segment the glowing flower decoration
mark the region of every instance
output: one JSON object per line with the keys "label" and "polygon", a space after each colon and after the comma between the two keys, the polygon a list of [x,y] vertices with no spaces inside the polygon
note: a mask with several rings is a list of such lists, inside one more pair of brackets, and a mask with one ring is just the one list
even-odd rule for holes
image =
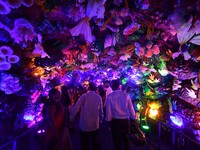
{"label": "glowing flower decoration", "polygon": [[11,63],[16,63],[21,59],[17,56],[15,55],[12,55],[8,56],[8,62]]}
{"label": "glowing flower decoration", "polygon": [[11,30],[10,34],[13,39],[14,37],[15,42],[18,43],[23,42],[27,42],[28,40],[32,41],[35,38],[36,34],[34,30],[34,27],[26,20],[21,18],[16,20],[15,21],[15,25],[13,30]]}
{"label": "glowing flower decoration", "polygon": [[7,5],[8,4],[3,1],[0,1],[0,14],[5,15],[5,14],[9,14],[11,10]]}
{"label": "glowing flower decoration", "polygon": [[86,10],[86,15],[90,18],[95,17],[100,18],[104,18],[104,14],[105,10],[104,4],[106,0],[88,0],[88,2]]}
{"label": "glowing flower decoration", "polygon": [[29,121],[33,121],[35,117],[35,115],[31,114],[26,113],[28,114],[24,114],[23,118],[25,119],[23,120]]}
{"label": "glowing flower decoration", "polygon": [[74,19],[72,20],[77,21],[85,17],[85,10],[81,5],[77,5],[79,6],[71,7],[69,8],[67,14],[68,17]]}
{"label": "glowing flower decoration", "polygon": [[124,61],[127,61],[131,56],[128,54],[126,54],[120,57],[120,59]]}
{"label": "glowing flower decoration", "polygon": [[0,64],[0,70],[9,70],[11,68],[11,64],[7,62],[4,62]]}
{"label": "glowing flower decoration", "polygon": [[177,115],[175,116],[171,115],[170,118],[172,122],[172,124],[178,126],[178,127],[182,127],[183,125],[183,121],[181,117]]}
{"label": "glowing flower decoration", "polygon": [[159,72],[161,76],[165,76],[168,75],[169,72],[168,71],[166,68],[161,69],[163,70],[158,70],[158,72]]}
{"label": "glowing flower decoration", "polygon": [[131,35],[132,34],[140,28],[140,24],[135,23],[137,22],[133,22],[125,28],[123,32],[124,35]]}
{"label": "glowing flower decoration", "polygon": [[50,56],[45,52],[43,47],[41,43],[37,43],[36,45],[35,43],[35,48],[33,52],[31,53],[34,54],[42,56],[41,57],[41,58],[45,58],[46,57],[50,58]]}
{"label": "glowing flower decoration", "polygon": [[1,47],[0,48],[0,54],[6,56],[12,55],[13,54],[13,50],[9,47],[7,46],[3,46]]}
{"label": "glowing flower decoration", "polygon": [[12,8],[19,8],[21,6],[22,0],[7,0],[8,5]]}
{"label": "glowing flower decoration", "polygon": [[5,61],[6,63],[6,57],[1,55],[0,56],[0,64],[4,63]]}
{"label": "glowing flower decoration", "polygon": [[158,45],[154,45],[152,49],[153,53],[153,54],[158,55],[160,53],[160,49],[159,49]]}
{"label": "glowing flower decoration", "polygon": [[174,80],[173,86],[172,87],[173,91],[177,90],[183,86],[180,85],[181,81],[179,80]]}
{"label": "glowing flower decoration", "polygon": [[197,96],[194,91],[194,90],[191,89],[190,91],[187,87],[186,89],[187,91],[187,95],[190,97],[195,99],[196,97],[197,99]]}
{"label": "glowing flower decoration", "polygon": [[84,17],[86,18],[83,18],[77,26],[69,30],[72,36],[78,36],[79,34],[83,34],[85,38],[85,40],[89,43],[91,43],[93,40],[90,26],[89,22],[89,18],[88,17]]}
{"label": "glowing flower decoration", "polygon": [[26,6],[27,7],[29,7],[33,5],[34,1],[35,0],[22,0],[22,4]]}
{"label": "glowing flower decoration", "polygon": [[110,35],[106,36],[106,38],[104,44],[104,48],[110,47],[111,46],[115,46],[116,42],[116,40],[115,36]]}
{"label": "glowing flower decoration", "polygon": [[152,49],[148,49],[145,55],[145,57],[150,58],[152,57],[153,53]]}

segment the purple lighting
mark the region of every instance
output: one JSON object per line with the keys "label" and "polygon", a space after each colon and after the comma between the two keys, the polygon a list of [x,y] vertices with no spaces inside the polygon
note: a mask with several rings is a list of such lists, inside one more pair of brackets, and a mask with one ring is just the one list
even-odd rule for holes
{"label": "purple lighting", "polygon": [[181,117],[179,116],[172,116],[171,114],[170,118],[173,123],[174,124],[179,127],[183,126],[183,121]]}

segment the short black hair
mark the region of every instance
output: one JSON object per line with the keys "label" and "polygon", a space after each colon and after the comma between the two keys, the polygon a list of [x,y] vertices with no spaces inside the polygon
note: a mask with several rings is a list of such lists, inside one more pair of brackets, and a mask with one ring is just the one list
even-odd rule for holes
{"label": "short black hair", "polygon": [[96,86],[93,82],[89,82],[89,86],[88,89],[92,91],[96,91]]}
{"label": "short black hair", "polygon": [[105,80],[104,83],[105,84],[106,83],[110,84],[110,81],[109,80]]}
{"label": "short black hair", "polygon": [[119,80],[112,80],[111,82],[111,86],[113,90],[118,90],[119,88],[120,83]]}

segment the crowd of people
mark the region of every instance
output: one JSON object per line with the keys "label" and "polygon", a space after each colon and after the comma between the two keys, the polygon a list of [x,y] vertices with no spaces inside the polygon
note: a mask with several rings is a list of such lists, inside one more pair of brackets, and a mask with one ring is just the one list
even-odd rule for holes
{"label": "crowd of people", "polygon": [[112,135],[115,150],[129,150],[129,142],[128,138],[130,126],[130,120],[134,120],[136,117],[134,108],[131,100],[129,95],[124,91],[120,90],[120,84],[119,80],[112,80],[110,85],[110,81],[105,81],[103,85],[96,86],[94,82],[88,82],[85,88],[86,89],[84,92],[83,88],[79,87],[79,91],[77,95],[73,89],[66,86],[65,85],[59,88],[54,88],[49,91],[48,98],[43,109],[44,118],[44,122],[46,130],[45,139],[43,149],[46,150],[71,150],[73,149],[70,138],[69,132],[73,127],[73,123],[78,114],[80,113],[79,125],[80,131],[80,141],[82,150],[89,150],[91,146],[93,150],[101,150],[101,143],[99,133],[100,124],[104,121],[103,120],[107,121],[109,125],[109,129]]}

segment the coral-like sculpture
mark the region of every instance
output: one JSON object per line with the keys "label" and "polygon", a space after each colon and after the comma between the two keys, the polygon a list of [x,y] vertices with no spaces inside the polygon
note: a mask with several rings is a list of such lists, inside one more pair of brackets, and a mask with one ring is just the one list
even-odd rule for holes
{"label": "coral-like sculpture", "polygon": [[12,94],[20,90],[21,88],[19,84],[19,79],[16,77],[11,76],[13,75],[7,74],[1,74],[0,79],[1,79],[0,82],[0,89],[6,93],[4,94]]}
{"label": "coral-like sculpture", "polygon": [[6,5],[8,4],[3,1],[0,1],[0,14],[5,15],[5,14],[9,14],[11,10],[9,6]]}
{"label": "coral-like sculpture", "polygon": [[30,22],[24,19],[20,18],[20,19],[15,20],[15,25],[13,30],[11,30],[10,34],[11,36],[15,41],[17,43],[23,42],[27,42],[29,39],[31,42],[36,35],[35,30],[34,32],[34,28],[30,23]]}

